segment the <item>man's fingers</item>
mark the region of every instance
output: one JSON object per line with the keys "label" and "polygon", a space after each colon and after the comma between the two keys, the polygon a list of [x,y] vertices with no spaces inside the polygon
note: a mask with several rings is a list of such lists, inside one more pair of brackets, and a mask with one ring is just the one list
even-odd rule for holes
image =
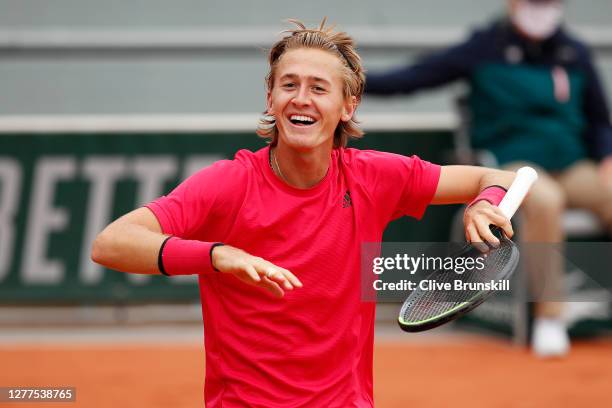
{"label": "man's fingers", "polygon": [[488,246],[484,242],[488,243],[495,247],[499,246],[500,240],[491,232],[490,227],[491,223],[501,228],[506,236],[510,238],[513,234],[512,226],[509,220],[498,207],[490,205],[482,208],[472,210],[468,209],[464,218],[466,239],[481,251],[485,252],[489,250]]}
{"label": "man's fingers", "polygon": [[477,230],[476,226],[472,223],[467,225],[466,230],[469,242],[476,248],[480,251],[484,253],[484,252],[488,252],[488,246],[483,242],[481,237]]}
{"label": "man's fingers", "polygon": [[497,212],[491,212],[491,213],[487,215],[492,223],[498,226],[502,226],[510,221],[501,213]]}
{"label": "man's fingers", "polygon": [[292,285],[298,287],[303,287],[303,285],[299,279],[291,272],[288,270],[283,268],[279,268]]}
{"label": "man's fingers", "polygon": [[514,232],[512,226],[510,222],[507,223],[501,226],[502,230],[503,230],[505,235],[509,238],[512,238],[514,234]]}
{"label": "man's fingers", "polygon": [[466,232],[467,238],[470,243],[480,242],[482,241],[480,238],[479,234],[477,232],[476,228],[473,223],[471,223],[466,226]]}
{"label": "man's fingers", "polygon": [[481,238],[487,242],[495,247],[499,246],[500,242],[498,238],[491,232],[490,225],[488,220],[479,220],[476,225]]}
{"label": "man's fingers", "polygon": [[283,287],[288,290],[292,290],[293,287],[280,268],[268,263],[263,266],[259,265],[259,270],[262,275],[269,280],[277,283]]}
{"label": "man's fingers", "polygon": [[295,287],[302,287],[303,285],[295,275],[288,270],[277,266],[270,262],[257,257],[257,266],[259,270],[263,275],[269,279],[274,281],[283,286],[286,290],[291,290]]}
{"label": "man's fingers", "polygon": [[284,292],[278,284],[270,279],[266,277],[263,277],[261,281],[258,285],[268,290],[276,297],[282,298],[284,296]]}
{"label": "man's fingers", "polygon": [[283,289],[288,290],[292,290],[296,287],[302,287],[302,284],[297,277],[287,270],[279,267],[260,257],[253,256],[241,250],[234,250],[233,257],[229,259],[229,262],[218,264],[223,266],[220,271],[233,274],[245,283],[254,284],[268,290],[276,297],[283,297],[284,293]]}
{"label": "man's fingers", "polygon": [[496,216],[491,218],[492,224],[496,226],[501,228],[506,236],[510,239],[513,235],[513,230],[512,225],[508,219],[504,216]]}
{"label": "man's fingers", "polygon": [[489,223],[497,226],[501,228],[506,236],[510,238],[513,236],[513,230],[512,225],[510,221],[503,213],[498,207],[491,207],[491,211],[485,213],[485,216],[489,218]]}
{"label": "man's fingers", "polygon": [[248,276],[255,282],[259,282],[262,280],[261,279],[255,268],[252,265],[248,264],[247,264],[244,269]]}
{"label": "man's fingers", "polygon": [[493,215],[491,219],[493,223],[502,229],[507,237],[511,238],[514,234],[511,222],[503,213],[498,207],[493,207],[494,211]]}

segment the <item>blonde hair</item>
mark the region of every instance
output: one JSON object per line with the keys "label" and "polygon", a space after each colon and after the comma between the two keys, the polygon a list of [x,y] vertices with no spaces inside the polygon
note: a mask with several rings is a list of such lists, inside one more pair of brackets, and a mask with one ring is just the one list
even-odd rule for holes
{"label": "blonde hair", "polygon": [[[272,91],[274,84],[274,78],[278,63],[283,54],[292,49],[311,48],[327,51],[338,57],[343,63],[343,70],[344,84],[343,88],[344,98],[356,97],[357,104],[359,103],[364,89],[365,79],[365,72],[362,66],[360,57],[356,51],[353,39],[346,32],[335,32],[332,27],[325,27],[326,19],[325,17],[317,29],[307,29],[303,23],[297,20],[291,19],[287,21],[294,24],[298,27],[284,32],[290,34],[285,36],[274,44],[269,53],[268,59],[270,70],[266,78],[267,91]],[[346,146],[349,138],[360,138],[365,133],[359,128],[357,119],[353,116],[348,122],[340,121],[334,132],[334,148]],[[276,145],[278,138],[278,130],[276,126],[274,117],[264,112],[258,124],[257,133],[260,137],[271,138],[270,144]]]}

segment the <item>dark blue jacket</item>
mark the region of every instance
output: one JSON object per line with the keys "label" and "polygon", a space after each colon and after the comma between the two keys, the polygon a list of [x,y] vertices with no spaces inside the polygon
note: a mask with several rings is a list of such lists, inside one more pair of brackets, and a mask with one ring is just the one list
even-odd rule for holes
{"label": "dark blue jacket", "polygon": [[562,28],[546,41],[538,43],[530,42],[516,32],[507,20],[499,20],[484,29],[475,31],[465,42],[420,60],[415,64],[383,73],[371,73],[367,75],[365,93],[372,95],[408,94],[423,89],[436,87],[457,80],[467,80],[471,88],[469,101],[472,115],[471,141],[475,147],[490,149],[502,163],[519,160],[532,161],[550,170],[561,169],[586,156],[601,158],[612,154],[612,132],[608,108],[601,85],[592,63],[589,49],[581,42],[571,36]]}

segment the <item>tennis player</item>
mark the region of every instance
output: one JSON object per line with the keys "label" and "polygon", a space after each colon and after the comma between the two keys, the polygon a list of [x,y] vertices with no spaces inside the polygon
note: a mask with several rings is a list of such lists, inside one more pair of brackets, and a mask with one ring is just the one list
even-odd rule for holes
{"label": "tennis player", "polygon": [[510,223],[495,206],[514,177],[514,173],[476,167],[435,165],[419,158],[346,148],[348,138],[363,136],[354,117],[364,88],[364,72],[350,36],[325,26],[325,20],[318,28],[308,29],[301,23],[273,46],[269,55],[270,72],[267,78],[267,109],[257,132],[271,143],[257,152],[239,150],[234,159],[220,161],[188,178],[171,193],[127,214],[110,224],[96,239],[91,254],[95,262],[123,272],[175,275],[195,274],[199,276],[205,335],[206,365],[205,401],[208,407],[373,407],[373,352],[375,303],[360,300],[360,243],[380,241],[387,223],[403,215],[421,218],[429,204],[464,203],[474,201],[465,214],[466,237],[471,241],[498,242],[489,229],[490,223],[500,226],[508,236],[513,236]]}

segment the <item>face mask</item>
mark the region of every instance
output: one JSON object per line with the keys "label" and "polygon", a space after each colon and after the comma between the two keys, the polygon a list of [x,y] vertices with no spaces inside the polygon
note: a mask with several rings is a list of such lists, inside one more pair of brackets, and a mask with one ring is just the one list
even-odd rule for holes
{"label": "face mask", "polygon": [[528,1],[520,1],[512,17],[512,22],[516,25],[519,30],[529,37],[536,40],[543,40],[549,38],[557,29],[561,23],[563,15],[563,11],[560,2],[532,3]]}

